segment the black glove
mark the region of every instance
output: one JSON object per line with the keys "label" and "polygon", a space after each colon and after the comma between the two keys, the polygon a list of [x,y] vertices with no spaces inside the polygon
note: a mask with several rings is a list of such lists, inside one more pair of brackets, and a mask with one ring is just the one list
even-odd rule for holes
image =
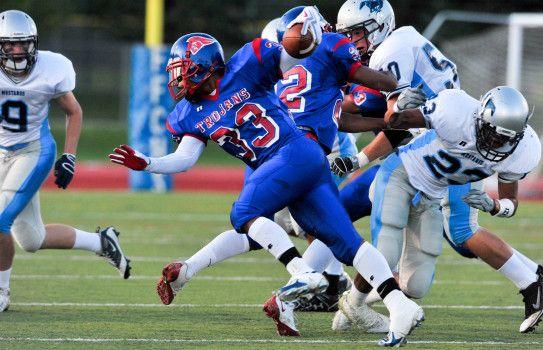
{"label": "black glove", "polygon": [[75,169],[75,155],[67,153],[65,153],[55,162],[54,171],[54,176],[56,177],[55,184],[60,188],[66,189],[70,183],[73,177]]}
{"label": "black glove", "polygon": [[339,176],[344,176],[360,168],[358,160],[356,156],[350,157],[338,157],[333,160],[331,164],[331,171],[335,174]]}

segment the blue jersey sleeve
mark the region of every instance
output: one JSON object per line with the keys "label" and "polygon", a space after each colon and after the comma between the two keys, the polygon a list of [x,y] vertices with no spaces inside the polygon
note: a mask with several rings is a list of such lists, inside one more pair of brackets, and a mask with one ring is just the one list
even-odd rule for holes
{"label": "blue jersey sleeve", "polygon": [[205,143],[207,143],[207,139],[197,128],[197,124],[193,127],[187,122],[185,117],[187,113],[184,113],[185,109],[182,107],[182,103],[179,103],[174,110],[170,113],[166,119],[166,128],[171,134],[173,139],[178,143],[180,142],[183,137],[188,136],[196,138],[200,140]]}
{"label": "blue jersey sleeve", "polygon": [[355,84],[351,84],[345,97],[346,102],[352,101],[352,102],[365,117],[382,118],[387,110],[387,103],[385,98],[379,91]]}
{"label": "blue jersey sleeve", "polygon": [[230,60],[231,68],[266,88],[272,88],[278,80],[282,78],[282,73],[280,69],[280,65],[282,46],[277,43],[262,38],[258,38],[243,46]]}
{"label": "blue jersey sleeve", "polygon": [[353,75],[361,66],[360,56],[358,51],[348,38],[334,33],[326,42],[334,59],[336,67],[340,72],[343,77],[343,80],[347,81],[350,80]]}

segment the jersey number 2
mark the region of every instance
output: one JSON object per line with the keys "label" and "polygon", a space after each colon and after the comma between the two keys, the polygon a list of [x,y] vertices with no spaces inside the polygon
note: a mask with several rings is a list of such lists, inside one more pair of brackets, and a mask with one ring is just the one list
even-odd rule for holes
{"label": "jersey number 2", "polygon": [[27,105],[23,101],[13,100],[9,100],[1,105],[0,123],[3,122],[2,127],[4,129],[13,132],[27,132]]}
{"label": "jersey number 2", "polygon": [[287,87],[283,90],[279,96],[281,100],[288,108],[291,112],[296,113],[305,112],[305,98],[301,95],[311,89],[312,81],[312,75],[306,68],[300,65],[296,65],[285,73],[281,84]]}

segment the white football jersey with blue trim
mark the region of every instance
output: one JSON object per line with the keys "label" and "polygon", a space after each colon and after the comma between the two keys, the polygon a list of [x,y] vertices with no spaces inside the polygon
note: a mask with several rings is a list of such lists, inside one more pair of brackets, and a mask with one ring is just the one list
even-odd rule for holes
{"label": "white football jersey with blue trim", "polygon": [[71,61],[62,55],[48,51],[39,51],[35,65],[29,75],[23,81],[15,82],[0,69],[0,110],[1,114],[0,129],[0,146],[7,147],[40,139],[40,131],[43,124],[47,122],[50,100],[57,98],[75,89],[75,73]]}
{"label": "white football jersey with blue trim", "polygon": [[501,182],[512,182],[522,179],[538,165],[541,155],[541,144],[534,130],[528,125],[525,131],[524,135],[514,152],[502,161],[496,162],[483,158],[476,148],[476,117],[480,103],[460,89],[441,91],[436,98],[427,101],[426,105],[420,108],[430,129],[414,139],[407,145],[399,148],[399,155],[405,168],[408,173],[411,184],[420,191],[433,198],[442,198],[449,184],[462,184],[478,181],[497,173]]}
{"label": "white football jersey with blue trim", "polygon": [[405,26],[397,29],[379,45],[370,58],[369,67],[373,69],[392,72],[398,80],[398,88],[392,94],[396,93],[408,87],[416,87],[422,84],[427,97],[433,97],[443,89],[460,88],[460,83],[457,72],[456,65],[445,57],[437,48],[414,28],[410,26]]}

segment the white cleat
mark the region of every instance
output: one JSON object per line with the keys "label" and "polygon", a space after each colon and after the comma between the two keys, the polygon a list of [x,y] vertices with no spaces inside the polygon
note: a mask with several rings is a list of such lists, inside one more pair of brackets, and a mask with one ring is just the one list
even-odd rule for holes
{"label": "white cleat", "polygon": [[[390,326],[390,321],[388,317],[373,310],[366,303],[362,303],[359,305],[353,306],[349,301],[349,290],[343,294],[338,303],[339,310],[338,313],[342,313],[344,317],[337,316],[333,320],[338,322],[337,327],[347,330],[348,324],[357,326],[356,327],[360,330],[367,333],[388,333]],[[345,317],[348,322],[343,322]]]}
{"label": "white cleat", "polygon": [[399,290],[394,290],[385,299],[396,298],[394,310],[390,310],[391,315],[390,318],[390,329],[386,337],[377,342],[379,346],[388,347],[399,347],[405,345],[407,342],[406,338],[414,328],[418,326],[424,319],[424,313],[422,308],[413,301],[409,299]]}
{"label": "white cleat", "polygon": [[279,289],[275,294],[283,301],[292,301],[302,296],[310,296],[313,294],[323,293],[328,287],[328,281],[321,273],[315,272],[308,272],[292,276],[289,280],[286,285]]}
{"label": "white cleat", "polygon": [[294,308],[290,303],[281,301],[280,298],[274,295],[264,303],[263,310],[267,316],[273,319],[275,323],[277,329],[277,333],[281,336],[300,336],[300,334],[296,327],[296,320],[294,314]]}
{"label": "white cleat", "polygon": [[332,330],[334,331],[341,332],[345,332],[350,330],[354,327],[352,323],[345,315],[341,310],[338,310],[335,314],[332,323]]}
{"label": "white cleat", "polygon": [[0,288],[0,312],[3,312],[8,310],[10,305],[10,292],[9,288]]}
{"label": "white cleat", "polygon": [[102,230],[98,227],[96,231],[100,236],[100,238],[102,249],[102,253],[98,254],[98,255],[103,257],[113,266],[118,270],[120,274],[124,279],[128,279],[130,276],[130,261],[124,254],[120,246],[119,238],[117,237],[121,234],[115,228],[110,226]]}

